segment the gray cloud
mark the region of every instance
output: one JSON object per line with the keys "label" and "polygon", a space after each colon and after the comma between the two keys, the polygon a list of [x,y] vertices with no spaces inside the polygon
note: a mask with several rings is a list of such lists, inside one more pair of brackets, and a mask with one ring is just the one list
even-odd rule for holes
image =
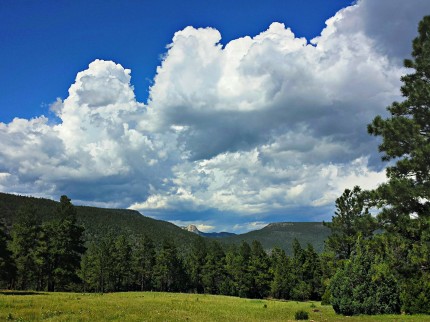
{"label": "gray cloud", "polygon": [[369,189],[386,179],[376,149],[377,141],[366,133],[366,125],[378,114],[384,114],[386,105],[400,98],[400,76],[405,73],[399,57],[410,52],[411,42],[422,14],[430,10],[428,1],[361,0],[329,20],[321,35],[310,43],[305,39],[295,37],[292,31],[281,24],[274,23],[259,35],[233,40],[224,47],[220,45],[221,34],[212,28],[198,29],[188,27],[175,34],[151,87],[148,105],[137,102],[130,81],[130,71],[113,62],[97,60],[91,63],[88,69],[78,73],[67,98],[54,102],[50,109],[58,116],[58,124],[53,124],[44,116],[30,120],[16,119],[8,124],[0,123],[0,190],[23,193],[54,198],[65,193],[75,200],[87,204],[134,208],[155,217],[180,223],[193,223],[219,230],[234,226],[237,231],[258,227],[268,221],[329,219],[335,198],[346,188],[357,184]]}
{"label": "gray cloud", "polygon": [[416,36],[417,32],[418,22],[426,15],[430,15],[430,3],[426,0],[398,1],[383,0],[375,1],[367,1],[359,0],[355,10],[351,14],[347,13],[345,19],[341,23],[341,30],[359,29],[363,32],[370,38],[374,40],[374,48],[379,52],[400,63],[406,58],[409,58],[411,53],[411,40]]}

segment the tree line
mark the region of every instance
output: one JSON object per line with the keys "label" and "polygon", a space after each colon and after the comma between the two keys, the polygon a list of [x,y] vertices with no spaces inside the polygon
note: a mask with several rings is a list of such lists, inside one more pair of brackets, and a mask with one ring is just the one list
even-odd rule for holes
{"label": "tree line", "polygon": [[43,223],[38,222],[37,210],[33,207],[24,206],[20,209],[16,223],[12,227],[9,235],[4,228],[0,239],[0,260],[3,286],[19,290],[74,291],[95,292],[144,291],[187,292],[230,295],[251,298],[262,298],[269,297],[300,300],[320,299],[324,291],[323,272],[320,257],[309,243],[304,249],[296,239],[293,244],[294,253],[290,258],[283,249],[275,248],[269,253],[264,250],[260,242],[254,241],[250,244],[243,242],[238,246],[230,246],[226,248],[217,241],[200,237],[187,249],[179,250],[171,239],[166,239],[159,246],[148,236],[137,237],[111,233],[91,241],[84,242],[84,229],[76,223],[76,211],[67,196],[62,196],[57,211],[56,220]]}
{"label": "tree line", "polygon": [[62,196],[59,205],[56,210],[55,219],[44,223],[39,222],[37,210],[34,206],[26,205],[20,208],[17,214],[18,219],[8,235],[3,223],[0,232],[0,256],[1,278],[3,285],[13,289],[24,290],[28,289],[53,291],[66,289],[66,285],[79,282],[76,273],[76,269],[80,264],[82,255],[85,251],[83,238],[84,228],[76,224],[76,210],[67,196]]}

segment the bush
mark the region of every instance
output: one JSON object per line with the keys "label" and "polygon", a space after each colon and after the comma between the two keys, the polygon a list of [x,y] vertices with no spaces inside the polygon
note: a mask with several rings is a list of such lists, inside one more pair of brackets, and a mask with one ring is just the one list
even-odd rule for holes
{"label": "bush", "polygon": [[404,281],[401,297],[402,301],[402,309],[408,314],[416,314],[421,313],[426,314],[430,314],[430,278],[429,274],[425,274],[428,276],[421,276],[421,278],[411,278]]}
{"label": "bush", "polygon": [[359,247],[357,254],[341,268],[340,267],[330,282],[331,302],[336,313],[346,315],[351,315],[366,314],[370,315],[381,314],[396,314],[400,313],[400,298],[398,282],[387,266],[377,262],[366,247]]}
{"label": "bush", "polygon": [[331,305],[330,299],[331,297],[330,289],[327,287],[321,299],[321,305]]}
{"label": "bush", "polygon": [[295,313],[295,320],[307,320],[309,319],[309,315],[308,312],[304,311],[305,310],[300,310]]}

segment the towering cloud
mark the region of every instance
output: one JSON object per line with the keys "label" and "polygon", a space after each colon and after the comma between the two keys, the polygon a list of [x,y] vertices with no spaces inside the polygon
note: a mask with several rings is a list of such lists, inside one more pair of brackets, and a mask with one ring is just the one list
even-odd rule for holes
{"label": "towering cloud", "polygon": [[366,133],[366,125],[378,114],[384,114],[386,106],[395,100],[400,100],[400,77],[407,71],[402,67],[401,58],[408,54],[418,21],[430,10],[428,1],[415,0],[407,5],[402,0],[362,1],[337,13],[328,22],[320,36],[312,40],[297,38],[287,26],[275,22],[257,36],[236,39],[223,46],[220,32],[211,28],[199,29],[188,27],[175,33],[154,79],[147,105],[137,102],[130,81],[130,71],[113,62],[96,60],[84,71],[78,73],[67,98],[51,104],[58,120],[51,120],[43,116],[30,120],[16,119],[8,124],[0,123],[0,190],[52,197],[65,193],[76,201],[101,205],[136,208],[146,214],[178,222],[190,222],[220,229],[235,223],[238,230],[276,220],[329,219],[335,198],[346,188],[358,184],[365,188],[371,188],[384,180],[384,171],[377,155],[377,142]]}

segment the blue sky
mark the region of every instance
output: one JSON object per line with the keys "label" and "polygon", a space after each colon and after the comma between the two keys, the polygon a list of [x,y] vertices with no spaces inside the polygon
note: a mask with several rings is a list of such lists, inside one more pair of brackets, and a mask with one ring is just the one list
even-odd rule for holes
{"label": "blue sky", "polygon": [[75,203],[108,207],[133,208],[146,215],[181,225],[195,224],[203,231],[248,231],[276,221],[301,221],[330,220],[336,198],[345,189],[356,185],[371,189],[385,180],[384,167],[377,152],[377,140],[366,134],[366,125],[394,100],[400,100],[400,76],[406,73],[401,60],[408,57],[419,20],[430,11],[430,3],[425,0],[370,0],[258,1],[7,1],[0,3],[0,191],[58,199],[61,194],[67,194]]}
{"label": "blue sky", "polygon": [[144,103],[147,98],[149,87],[160,62],[160,55],[164,54],[175,32],[187,26],[202,27],[214,27],[222,33],[222,43],[226,43],[233,39],[248,35],[255,35],[266,29],[274,21],[283,22],[290,26],[297,35],[310,39],[318,35],[324,26],[325,20],[333,15],[336,11],[352,2],[351,0],[273,1],[95,1],[13,1],[5,0],[0,5],[0,39],[2,46],[0,53],[0,85],[3,93],[0,98],[0,121],[10,122],[15,116],[29,118],[49,113],[48,105],[58,97],[66,98],[69,85],[74,81],[77,72],[86,68],[90,62],[96,59],[113,60],[132,70],[132,83],[135,87],[136,98]]}

